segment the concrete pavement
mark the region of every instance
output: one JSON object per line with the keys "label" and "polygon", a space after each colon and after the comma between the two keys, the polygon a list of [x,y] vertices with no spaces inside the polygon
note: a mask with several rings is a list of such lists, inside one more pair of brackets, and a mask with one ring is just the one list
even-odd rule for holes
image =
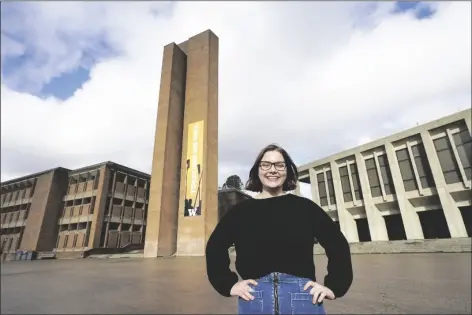
{"label": "concrete pavement", "polygon": [[[63,313],[98,314],[150,313],[182,314],[186,313],[201,314],[237,314],[236,299],[220,297],[210,285],[206,276],[205,261],[203,257],[181,258],[137,259],[92,259],[7,262],[1,265],[1,314]],[[383,313],[462,314],[471,313],[471,253],[429,253],[417,254],[353,255],[355,278],[352,288],[343,299],[326,302],[327,311],[331,314],[350,313]],[[314,256],[320,281],[326,272],[326,257]]]}

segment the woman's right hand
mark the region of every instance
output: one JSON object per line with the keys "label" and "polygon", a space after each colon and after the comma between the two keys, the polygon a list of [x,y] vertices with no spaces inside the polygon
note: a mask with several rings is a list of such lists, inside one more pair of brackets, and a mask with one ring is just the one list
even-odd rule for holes
{"label": "woman's right hand", "polygon": [[243,280],[239,282],[238,282],[231,288],[230,295],[233,296],[238,296],[242,298],[247,301],[252,300],[255,298],[248,292],[252,292],[254,291],[249,285],[249,284],[258,285],[258,284],[255,280],[249,279],[247,280]]}

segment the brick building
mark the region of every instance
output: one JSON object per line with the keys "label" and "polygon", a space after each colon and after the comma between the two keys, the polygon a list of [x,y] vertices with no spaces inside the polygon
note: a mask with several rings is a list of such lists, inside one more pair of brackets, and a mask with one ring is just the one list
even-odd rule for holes
{"label": "brick building", "polygon": [[78,257],[86,250],[93,248],[104,248],[122,247],[132,243],[144,244],[150,175],[126,167],[112,162],[107,162],[73,170],[69,170],[61,167],[7,181],[1,184],[1,219],[0,223],[2,260],[14,259],[17,250],[41,252],[55,252],[57,257],[65,256]]}

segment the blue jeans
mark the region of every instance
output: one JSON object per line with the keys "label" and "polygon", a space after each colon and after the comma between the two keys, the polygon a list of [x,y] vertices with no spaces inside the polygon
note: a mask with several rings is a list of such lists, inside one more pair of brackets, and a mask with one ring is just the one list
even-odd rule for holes
{"label": "blue jeans", "polygon": [[247,301],[239,297],[238,300],[238,314],[326,314],[323,303],[312,304],[313,297],[309,292],[310,288],[305,291],[303,289],[305,285],[310,279],[297,277],[287,274],[275,272],[256,280],[259,284],[256,286],[249,284],[250,287],[254,289],[254,292],[250,292],[255,298],[251,301]]}

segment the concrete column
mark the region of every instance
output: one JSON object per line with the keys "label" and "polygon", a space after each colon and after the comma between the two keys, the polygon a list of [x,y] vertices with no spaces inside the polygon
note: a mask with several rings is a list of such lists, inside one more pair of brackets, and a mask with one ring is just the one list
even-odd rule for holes
{"label": "concrete column", "polygon": [[324,169],[323,172],[324,180],[324,184],[327,197],[328,209],[331,205],[331,201],[330,199],[331,195],[329,189],[327,175],[327,169]]}
{"label": "concrete column", "polygon": [[335,195],[336,204],[339,220],[341,230],[347,239],[349,243],[359,242],[358,232],[356,223],[351,214],[346,209],[344,205],[343,194],[340,177],[339,170],[337,165],[333,160],[330,164]]}
{"label": "concrete column", "polygon": [[470,134],[472,135],[472,117],[469,115],[467,115],[464,120],[465,120],[465,123]]}
{"label": "concrete column", "polygon": [[170,256],[176,253],[177,247],[177,233],[178,211],[180,198],[179,194],[184,112],[186,89],[187,56],[176,44],[172,43],[164,47],[158,105],[155,134],[148,208],[144,252],[144,257]]}
{"label": "concrete column", "polygon": [[346,163],[346,167],[347,169],[350,186],[350,188],[352,195],[353,203],[355,206],[359,205],[359,200],[357,200],[357,198],[355,194],[354,184],[352,178],[352,174],[350,166],[354,163]]}
{"label": "concrete column", "polygon": [[421,136],[428,161],[430,165],[432,174],[441,205],[447,222],[451,237],[467,237],[467,232],[460,211],[452,197],[448,191],[447,186],[434,145],[433,141],[428,131],[421,131]]}
{"label": "concrete column", "polygon": [[383,200],[386,201],[386,195],[384,185],[384,180],[381,171],[378,159],[379,154],[378,154],[374,152],[373,157],[374,157],[374,161],[377,173],[378,173],[378,177],[380,185],[382,196]]}
{"label": "concrete column", "polygon": [[385,147],[394,186],[398,205],[401,215],[407,239],[424,239],[424,237],[421,225],[418,214],[411,204],[408,199],[407,199],[399,166],[393,146],[391,143],[386,143]]}
{"label": "concrete column", "polygon": [[[416,184],[417,182],[418,190],[420,195],[423,195],[423,189],[422,185],[418,171],[413,153],[411,148],[412,146],[410,142],[407,142],[407,150],[409,157],[410,158],[413,171],[415,178]],[[396,158],[396,154],[392,154],[395,159],[395,163],[399,168],[398,163],[398,162]],[[404,190],[403,187],[402,185],[402,189]],[[400,177],[399,177],[400,179],[402,178]]]}
{"label": "concrete column", "polygon": [[318,184],[315,171],[313,168],[310,168],[309,171],[310,179],[310,183],[312,195],[312,200],[318,205],[320,205],[320,200],[318,188]]}
{"label": "concrete column", "polygon": [[297,181],[296,187],[294,191],[294,194],[298,196],[301,196],[300,183],[301,182]]}
{"label": "concrete column", "polygon": [[359,175],[358,173],[361,188],[363,196],[364,205],[367,217],[370,232],[372,241],[381,241],[388,240],[388,235],[384,218],[378,210],[373,203],[369,184],[368,179],[367,172],[364,159],[360,153],[356,153],[355,156]]}
{"label": "concrete column", "polygon": [[470,184],[466,176],[462,162],[460,159],[459,153],[457,150],[456,145],[454,141],[453,136],[450,130],[448,128],[447,132],[447,136],[451,144],[451,148],[453,152],[454,157],[456,160],[459,170],[462,180],[462,181],[466,188],[470,189]]}

